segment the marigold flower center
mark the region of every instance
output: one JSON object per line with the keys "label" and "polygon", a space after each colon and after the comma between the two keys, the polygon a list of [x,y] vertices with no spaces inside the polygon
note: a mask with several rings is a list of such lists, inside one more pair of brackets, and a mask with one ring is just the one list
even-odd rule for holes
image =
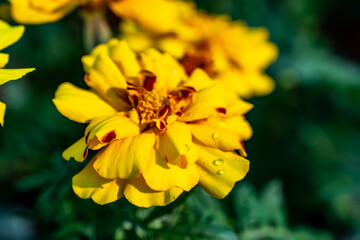
{"label": "marigold flower center", "polygon": [[164,100],[166,99],[158,93],[159,92],[152,90],[154,91],[146,91],[138,96],[138,102],[136,107],[138,111],[141,118],[142,119],[144,119],[148,121],[150,120],[158,117],[158,114],[165,104]]}

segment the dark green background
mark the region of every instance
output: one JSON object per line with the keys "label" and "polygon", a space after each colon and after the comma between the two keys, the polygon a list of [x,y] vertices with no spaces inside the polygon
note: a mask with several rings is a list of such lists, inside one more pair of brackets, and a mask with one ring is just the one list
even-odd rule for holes
{"label": "dark green background", "polygon": [[250,99],[256,106],[247,116],[254,129],[254,136],[246,144],[251,169],[245,180],[237,183],[230,195],[224,200],[214,199],[197,188],[167,207],[144,209],[133,207],[124,199],[105,206],[98,206],[90,200],[81,200],[71,191],[71,177],[82,168],[81,164],[63,161],[60,153],[83,134],[84,126],[66,119],[57,112],[51,101],[58,84],[68,81],[85,88],[80,58],[85,52],[82,42],[82,20],[76,12],[55,23],[26,27],[26,32],[21,40],[4,51],[12,54],[8,67],[37,67],[36,71],[17,81],[10,82],[0,87],[0,97],[7,105],[5,127],[0,129],[0,239],[232,239],[254,240],[259,239],[307,240],[316,239],[360,239],[360,154],[360,2],[356,0],[340,1],[330,0],[198,0],[198,6],[212,13],[229,13],[232,18],[246,20],[250,27],[264,26],[269,29],[272,41],[278,45],[280,52],[278,59],[267,71],[276,80],[277,88],[270,96]]}

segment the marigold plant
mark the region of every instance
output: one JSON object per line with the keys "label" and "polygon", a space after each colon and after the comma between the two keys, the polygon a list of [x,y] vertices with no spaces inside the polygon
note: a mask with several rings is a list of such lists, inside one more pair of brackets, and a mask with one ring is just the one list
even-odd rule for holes
{"label": "marigold plant", "polygon": [[[24,26],[17,26],[13,27],[5,22],[0,20],[0,51],[7,47],[19,40],[22,35],[24,31]],[[9,81],[18,79],[25,75],[25,74],[30,72],[34,70],[33,68],[21,69],[3,69],[9,60],[9,55],[4,53],[0,53],[0,85],[1,85]],[[0,125],[3,125],[6,106],[4,103],[0,102]]]}
{"label": "marigold plant", "polygon": [[[161,53],[154,49],[149,49],[139,54],[132,51],[126,42],[113,39],[106,44],[100,45],[82,59],[85,71],[85,82],[92,89],[88,90],[80,89],[69,83],[60,84],[53,101],[60,113],[74,121],[88,124],[83,137],[63,152],[63,157],[68,160],[72,158],[81,163],[86,157],[89,150],[99,150],[82,171],[72,178],[73,190],[81,198],[92,198],[97,204],[106,204],[117,200],[123,196],[134,205],[143,207],[167,205],[173,201],[184,191],[189,191],[198,184],[214,197],[223,198],[230,192],[236,182],[244,178],[248,171],[249,165],[243,145],[243,141],[251,137],[253,131],[243,115],[252,108],[252,105],[243,101],[225,88],[221,82],[211,80],[203,70],[196,68],[189,77],[183,68],[173,57],[166,53]],[[241,157],[234,151],[239,151]]]}
{"label": "marigold plant", "polygon": [[278,53],[277,47],[272,43],[268,41],[269,36],[267,30],[263,28],[248,28],[245,23],[238,21],[231,21],[227,15],[213,16],[201,11],[197,10],[192,2],[183,2],[181,9],[181,16],[186,16],[181,19],[181,26],[172,29],[165,34],[158,34],[142,29],[135,22],[129,21],[122,22],[121,29],[123,33],[122,37],[126,39],[132,48],[138,51],[151,47],[153,47],[169,53],[180,61],[185,68],[188,76],[197,68],[201,68],[211,76],[220,80],[231,90],[243,97],[250,97],[260,95],[265,95],[273,91],[275,85],[273,80],[263,72],[276,57]]}

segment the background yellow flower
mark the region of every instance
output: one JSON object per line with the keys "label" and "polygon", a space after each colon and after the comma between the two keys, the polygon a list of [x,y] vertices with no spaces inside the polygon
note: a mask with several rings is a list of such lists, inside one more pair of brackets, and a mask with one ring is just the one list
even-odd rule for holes
{"label": "background yellow flower", "polygon": [[236,182],[242,179],[248,171],[249,165],[247,160],[233,152],[238,149],[242,155],[246,156],[242,141],[250,138],[253,131],[243,115],[253,107],[225,89],[220,82],[212,81],[202,69],[197,69],[188,77],[181,65],[168,54],[162,54],[152,48],[137,56],[128,46],[126,42],[113,39],[107,44],[99,45],[91,54],[83,57],[85,72],[85,83],[95,91],[82,90],[69,83],[62,84],[56,92],[54,102],[58,110],[65,116],[75,121],[89,124],[85,131],[84,137],[68,148],[63,155],[66,160],[73,158],[78,161],[84,161],[89,149],[96,150],[101,149],[82,171],[73,178],[73,190],[82,198],[92,198],[96,203],[103,204],[115,201],[124,195],[131,203],[143,207],[166,205],[173,201],[184,191],[189,191],[199,183],[210,195],[223,199],[231,190]]}
{"label": "background yellow flower", "polygon": [[116,0],[10,0],[12,16],[17,22],[25,24],[39,24],[57,21],[75,9],[80,8],[86,11],[98,11],[102,12],[107,6],[116,16],[127,19],[134,20],[146,29],[156,32],[163,33],[175,28],[180,24],[180,12],[177,1],[161,0],[124,0],[120,1]]}
{"label": "background yellow flower", "polygon": [[126,21],[121,24],[122,37],[128,40],[131,47],[138,51],[148,47],[155,47],[163,51],[170,53],[180,61],[185,68],[187,73],[191,74],[194,69],[199,67],[206,71],[210,76],[220,80],[230,89],[242,97],[248,97],[268,94],[273,91],[275,85],[273,80],[263,72],[276,58],[278,53],[277,48],[274,44],[269,42],[269,38],[267,30],[263,28],[248,28],[245,23],[239,21],[233,22],[227,16],[217,15],[212,16],[201,11],[195,9],[193,4],[187,3],[182,5],[183,12],[186,17],[182,18],[182,24],[175,28],[171,29],[165,34],[158,34],[149,31],[145,31],[136,22]]}

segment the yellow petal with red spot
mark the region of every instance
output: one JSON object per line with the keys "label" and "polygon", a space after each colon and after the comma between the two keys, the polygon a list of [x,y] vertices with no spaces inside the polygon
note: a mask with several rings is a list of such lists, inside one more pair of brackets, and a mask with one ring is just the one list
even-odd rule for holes
{"label": "yellow petal with red spot", "polygon": [[247,173],[249,169],[249,161],[241,157],[234,153],[230,152],[226,152],[216,149],[203,146],[199,146],[199,158],[197,162],[199,166],[200,175],[200,179],[199,183],[209,194],[215,197],[220,199],[226,197],[233,187],[236,182],[244,178]]}
{"label": "yellow petal with red spot", "polygon": [[189,165],[193,164],[197,159],[198,155],[198,151],[195,145],[193,144],[190,130],[188,126],[184,123],[179,122],[175,122],[168,125],[165,133],[158,136],[158,142],[157,148],[159,153],[161,157],[170,163],[182,167],[180,168],[185,168]]}
{"label": "yellow petal with red spot", "polygon": [[167,205],[176,200],[179,195],[184,191],[177,187],[171,189],[166,191],[155,191],[150,188],[146,183],[142,175],[138,178],[132,179],[126,181],[126,185],[124,191],[124,195],[128,201],[135,205],[140,207],[163,206]]}
{"label": "yellow petal with red spot", "polygon": [[53,101],[59,112],[71,120],[83,123],[87,122],[96,117],[107,115],[111,115],[116,112],[114,108],[104,101],[97,95],[89,91],[81,89],[75,86],[70,83],[62,83],[58,88],[55,94]]}
{"label": "yellow petal with red spot", "polygon": [[149,166],[147,170],[143,172],[143,176],[147,184],[151,189],[159,191],[165,191],[173,188],[174,187],[178,187],[186,191],[190,191],[197,184],[199,180],[199,171],[198,166],[194,163],[189,165],[185,168],[181,168],[178,166],[168,163],[157,153],[156,161],[152,161]]}
{"label": "yellow petal with red spot", "polygon": [[181,116],[181,120],[187,122],[204,119],[214,116],[220,116],[224,113],[219,112],[218,109],[226,109],[227,105],[226,98],[225,94],[228,94],[228,92],[222,84],[217,83],[217,84],[211,87],[205,89],[197,93],[194,98],[192,103],[186,110],[183,116]]}
{"label": "yellow petal with red spot", "polygon": [[145,51],[145,53],[141,55],[141,61],[143,68],[148,70],[152,72],[156,75],[155,89],[165,92],[169,92],[173,90],[177,87],[180,82],[186,79],[186,75],[182,66],[172,57],[168,53],[163,54],[156,50],[151,48]]}
{"label": "yellow petal with red spot", "polygon": [[63,152],[62,156],[65,160],[69,160],[72,158],[76,161],[81,162],[84,160],[87,154],[87,149],[88,151],[87,145],[85,139],[85,137],[83,137],[69,147]]}
{"label": "yellow petal with red spot", "polygon": [[73,177],[72,181],[73,187],[74,192],[81,198],[85,199],[92,198],[94,202],[95,202],[101,205],[113,202],[117,200],[123,196],[123,192],[125,183],[125,180],[118,179],[108,180],[110,179],[105,179],[99,176],[93,168],[93,163],[91,160],[83,170]]}
{"label": "yellow petal with red spot", "polygon": [[0,102],[0,125],[3,126],[4,120],[4,118],[6,106],[4,103]]}
{"label": "yellow petal with red spot", "polygon": [[115,140],[134,136],[138,135],[140,132],[139,126],[131,120],[125,114],[120,112],[109,117],[105,118],[94,119],[94,123],[91,122],[85,131],[85,135],[87,136],[87,141],[89,148],[96,150],[109,143]]}
{"label": "yellow petal with red spot", "polygon": [[155,134],[151,132],[145,132],[133,137],[129,137],[115,141],[110,144],[103,150],[97,154],[96,159],[93,166],[100,176],[110,179],[118,178],[129,179],[138,177],[148,167],[149,163],[155,161]]}

